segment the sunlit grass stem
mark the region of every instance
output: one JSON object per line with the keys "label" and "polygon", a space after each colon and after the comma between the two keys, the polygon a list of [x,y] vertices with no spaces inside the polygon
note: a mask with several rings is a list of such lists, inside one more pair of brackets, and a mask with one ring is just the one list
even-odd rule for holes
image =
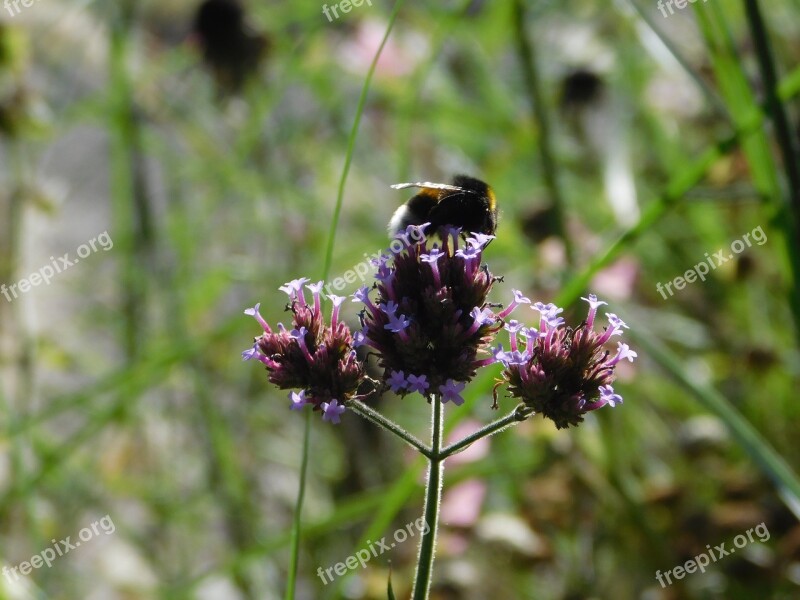
{"label": "sunlit grass stem", "polygon": [[[391,14],[381,43],[373,58],[365,79],[356,109],[353,125],[349,136],[342,173],[337,192],[337,197],[326,247],[322,276],[323,280],[327,278],[331,268],[338,224],[343,203],[344,191],[352,160],[359,126],[366,104],[368,92],[378,61],[388,39],[404,0],[397,0]],[[301,464],[300,479],[292,528],[290,565],[285,598],[291,600],[295,597],[295,593],[301,536],[301,514],[305,492],[308,464],[308,451],[310,440],[310,411],[306,416],[303,438],[303,453]]]}

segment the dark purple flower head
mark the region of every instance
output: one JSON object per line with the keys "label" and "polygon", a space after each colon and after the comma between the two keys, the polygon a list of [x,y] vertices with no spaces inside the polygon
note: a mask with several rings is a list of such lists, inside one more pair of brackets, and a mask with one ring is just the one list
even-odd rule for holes
{"label": "dark purple flower head", "polygon": [[314,296],[314,303],[307,303],[303,295],[303,285],[309,280],[297,279],[281,287],[290,297],[289,309],[293,316],[292,328],[288,330],[280,324],[277,333],[273,331],[259,313],[259,305],[244,312],[256,319],[265,332],[256,339],[252,349],[245,350],[242,354],[244,360],[258,359],[267,368],[269,381],[282,389],[301,389],[299,393],[291,392],[290,397],[292,410],[300,409],[307,404],[313,405],[313,410],[322,411],[325,420],[337,423],[347,400],[354,396],[365,377],[363,363],[357,359],[354,350],[357,343],[347,325],[339,319],[339,309],[345,297],[332,297],[333,307],[331,323],[326,325],[320,309],[322,282],[305,286]]}
{"label": "dark purple flower head", "polygon": [[509,324],[513,352],[504,352],[501,345],[494,352],[495,358],[505,366],[503,376],[511,396],[520,399],[536,412],[553,421],[558,429],[581,423],[585,413],[608,405],[612,407],[622,403],[622,397],[615,393],[611,385],[615,377],[614,370],[618,361],[626,359],[632,362],[637,355],[625,344],[619,341],[617,353],[613,355],[603,346],[613,335],[620,335],[627,325],[615,315],[608,313],[609,327],[599,333],[592,328],[597,308],[604,303],[591,294],[587,300],[590,305],[588,318],[578,328],[563,327],[564,319],[558,316],[563,310],[552,304],[535,303],[532,308],[540,312],[539,331],[533,328],[524,330],[525,352],[517,350],[517,326]]}
{"label": "dark purple flower head", "polygon": [[[390,272],[382,273],[375,285],[377,292],[372,300],[366,287],[355,293],[353,299],[366,305],[362,315],[367,344],[375,350],[387,384],[402,394],[418,391],[426,395],[440,392],[443,386],[455,402],[454,389],[473,378],[478,368],[493,361],[477,355],[487,352],[494,335],[502,326],[502,322],[487,305],[487,296],[496,278],[481,265],[482,249],[492,237],[471,233],[465,246],[456,229],[445,231],[441,244],[434,245],[424,238],[417,243],[409,243],[386,264]],[[406,238],[415,232],[410,229]]]}

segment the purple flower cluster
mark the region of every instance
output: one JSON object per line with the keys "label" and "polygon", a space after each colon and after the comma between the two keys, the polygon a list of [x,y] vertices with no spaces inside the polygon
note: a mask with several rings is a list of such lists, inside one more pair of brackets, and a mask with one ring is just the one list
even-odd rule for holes
{"label": "purple flower cluster", "polygon": [[259,305],[243,311],[258,321],[265,333],[255,339],[253,347],[241,353],[244,360],[258,360],[265,365],[271,382],[281,389],[300,389],[300,393],[290,392],[291,409],[299,409],[309,403],[314,409],[322,411],[324,420],[337,424],[345,408],[344,403],[355,394],[365,377],[363,363],[357,359],[353,337],[348,326],[339,319],[339,311],[345,297],[330,296],[333,306],[330,326],[326,325],[321,313],[321,293],[323,282],[305,286],[313,294],[313,304],[307,303],[302,287],[310,280],[304,278],[291,281],[280,288],[290,297],[289,308],[293,315],[293,329],[287,330],[280,322],[275,333],[259,312]]}
{"label": "purple flower cluster", "polygon": [[[500,319],[487,307],[486,298],[496,279],[481,262],[482,252],[493,236],[473,234],[462,243],[458,229],[449,229],[444,233],[441,246],[424,238],[418,243],[407,246],[404,251],[393,258],[384,255],[377,263],[377,298],[373,302],[368,288],[364,287],[354,294],[354,301],[363,303],[362,320],[363,329],[359,341],[375,350],[384,373],[383,380],[393,391],[402,395],[416,391],[426,396],[439,392],[444,401],[463,402],[460,393],[466,383],[473,378],[478,368],[494,361],[491,357],[479,358],[477,353],[487,350],[495,334],[502,326]],[[413,236],[414,228],[424,229],[427,225],[409,226],[407,233]]]}
{"label": "purple flower cluster", "polygon": [[[361,330],[354,333],[338,317],[344,297],[329,295],[333,305],[330,326],[325,323],[320,310],[323,282],[307,285],[308,279],[293,280],[280,288],[289,295],[294,328],[287,330],[281,323],[274,332],[259,313],[259,305],[244,311],[256,319],[264,331],[242,355],[244,360],[256,359],[265,365],[271,382],[282,389],[299,390],[289,393],[291,410],[310,404],[329,422],[338,423],[347,403],[366,379],[364,361],[356,357],[356,347],[371,346],[382,370],[382,387],[403,396],[415,392],[429,398],[437,393],[445,403],[463,404],[462,391],[479,369],[499,361],[504,368],[498,387],[506,383],[510,396],[520,399],[527,408],[552,420],[559,429],[579,424],[587,412],[623,402],[612,386],[616,365],[622,360],[633,361],[637,354],[620,341],[614,355],[603,347],[627,325],[614,314],[607,314],[609,326],[600,331],[594,331],[596,313],[604,302],[589,294],[589,316],[576,328],[566,327],[561,309],[552,304],[533,303],[517,289],[509,306],[494,313],[486,298],[497,279],[481,262],[483,250],[493,237],[474,233],[463,239],[458,229],[444,230],[441,241],[429,241],[422,233],[427,225],[409,226],[406,235],[422,241],[407,245],[402,252],[376,260],[375,300],[370,297],[372,290],[364,286],[353,295],[353,301],[362,303]],[[538,327],[527,327],[509,316],[523,304],[540,313]],[[490,347],[501,327],[509,332],[509,347]],[[313,302],[307,303],[303,288],[312,291]]]}
{"label": "purple flower cluster", "polygon": [[[622,397],[616,393],[611,385],[615,377],[615,367],[619,361],[626,359],[632,362],[637,355],[626,343],[618,342],[617,352],[613,355],[603,347],[613,336],[620,335],[627,325],[614,314],[606,313],[610,325],[600,333],[593,329],[598,307],[607,303],[590,294],[585,300],[589,303],[588,318],[576,329],[564,326],[564,319],[558,315],[564,310],[552,304],[535,303],[530,307],[540,313],[538,329],[525,327],[515,321],[508,321],[505,326],[510,336],[510,347],[507,352],[500,344],[493,352],[494,358],[504,366],[503,376],[512,397],[518,398],[535,411],[552,420],[558,429],[582,423],[584,413],[609,405],[622,404]],[[520,300],[519,294],[512,305],[503,313],[504,317]]]}

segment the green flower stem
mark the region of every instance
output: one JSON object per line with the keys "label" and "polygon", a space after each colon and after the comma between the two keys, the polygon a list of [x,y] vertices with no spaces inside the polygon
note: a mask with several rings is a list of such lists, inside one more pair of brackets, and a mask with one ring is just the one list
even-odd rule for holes
{"label": "green flower stem", "polygon": [[[344,191],[355,149],[355,144],[362,114],[365,108],[369,89],[378,61],[391,33],[396,19],[404,0],[397,0],[393,8],[382,40],[369,67],[359,99],[352,128],[349,136],[344,165],[338,188],[336,203],[327,241],[322,280],[327,279],[332,265],[333,252],[340,215],[344,197]],[[295,596],[296,573],[299,560],[301,519],[300,514],[303,502],[307,466],[310,431],[310,411],[307,416],[303,440],[303,457],[300,476],[301,478],[292,530],[291,555],[289,578],[285,596],[286,600],[293,600]]]}
{"label": "green flower stem", "polygon": [[372,423],[389,431],[402,439],[426,457],[429,462],[428,476],[426,481],[424,515],[427,529],[421,538],[413,591],[412,600],[428,600],[431,585],[443,481],[444,462],[447,457],[462,451],[481,438],[497,433],[529,418],[534,411],[522,403],[510,413],[449,446],[442,448],[443,436],[443,426],[442,403],[440,395],[436,395],[431,398],[432,412],[432,423],[431,444],[430,449],[403,428],[360,401],[355,399],[348,401],[347,406],[352,410]]}
{"label": "green flower stem", "polygon": [[439,456],[441,460],[464,450],[473,443],[484,437],[495,434],[509,427],[525,420],[532,415],[534,411],[521,403],[514,411],[503,417],[485,426],[472,434],[457,442],[445,448],[440,452]]}
{"label": "green flower stem", "polygon": [[443,434],[442,404],[440,395],[436,394],[431,398],[432,412],[432,439],[428,475],[426,483],[424,516],[427,528],[421,539],[413,591],[412,600],[427,600],[429,595],[438,526],[438,522],[441,499],[444,459],[441,454],[441,446]]}
{"label": "green flower stem", "polygon": [[432,410],[432,421],[431,448],[427,447],[420,441],[401,427],[358,400],[350,400],[347,405],[355,412],[373,423],[395,434],[423,454],[429,461],[428,477],[426,482],[424,516],[427,528],[421,539],[414,584],[412,600],[428,600],[432,577],[432,569],[435,552],[443,479],[444,460],[448,457],[464,450],[479,439],[492,435],[525,420],[533,414],[533,410],[521,404],[515,410],[446,448],[442,448],[443,431],[442,403],[439,394],[431,398]]}
{"label": "green flower stem", "polygon": [[352,410],[361,416],[375,424],[386,429],[400,438],[416,449],[430,460],[432,457],[431,450],[415,437],[404,429],[365,404],[357,400],[350,400],[347,404]]}
{"label": "green flower stem", "polygon": [[299,558],[299,548],[301,524],[301,513],[304,500],[307,476],[311,420],[312,411],[305,411],[305,419],[302,454],[299,485],[295,508],[291,533],[291,545],[292,551],[290,557],[290,565],[288,575],[288,580],[285,595],[286,600],[294,600]]}

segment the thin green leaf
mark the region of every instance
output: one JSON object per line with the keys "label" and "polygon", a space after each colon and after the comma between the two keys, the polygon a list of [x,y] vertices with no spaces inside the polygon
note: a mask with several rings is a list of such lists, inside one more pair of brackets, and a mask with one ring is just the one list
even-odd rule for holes
{"label": "thin green leaf", "polygon": [[679,358],[653,336],[642,333],[637,334],[632,328],[631,336],[648,354],[654,360],[696,399],[701,405],[719,418],[729,430],[734,439],[768,478],[772,480],[785,504],[800,519],[800,480],[788,464],[741,413],[721,394],[711,386],[702,384],[689,375],[689,371]]}

